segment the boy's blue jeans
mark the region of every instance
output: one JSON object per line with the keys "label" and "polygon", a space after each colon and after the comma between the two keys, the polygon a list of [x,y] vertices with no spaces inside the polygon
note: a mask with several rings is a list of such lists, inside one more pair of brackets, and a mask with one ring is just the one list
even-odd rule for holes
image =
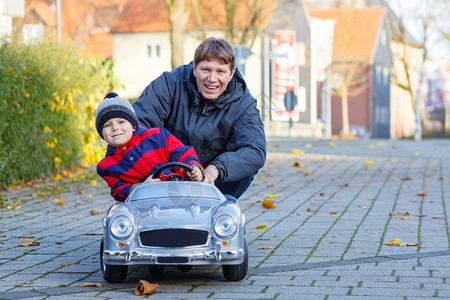
{"label": "boy's blue jeans", "polygon": [[215,183],[216,187],[224,194],[228,194],[233,196],[237,199],[245,192],[250,185],[254,178],[254,176],[257,174],[253,174],[249,176],[241,179],[237,181],[227,182]]}

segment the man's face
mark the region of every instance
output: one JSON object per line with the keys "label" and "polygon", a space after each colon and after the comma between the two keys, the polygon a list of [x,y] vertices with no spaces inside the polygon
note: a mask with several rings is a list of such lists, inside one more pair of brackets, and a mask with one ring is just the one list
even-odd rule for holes
{"label": "man's face", "polygon": [[113,118],[106,121],[102,129],[102,134],[105,141],[109,144],[114,147],[119,147],[127,143],[131,138],[135,130],[132,125],[129,121],[123,118]]}
{"label": "man's face", "polygon": [[211,61],[204,60],[193,66],[194,75],[196,79],[197,85],[200,92],[205,99],[212,100],[216,100],[225,90],[228,84],[231,80],[235,72],[235,67],[232,71],[229,64],[223,64],[215,60]]}

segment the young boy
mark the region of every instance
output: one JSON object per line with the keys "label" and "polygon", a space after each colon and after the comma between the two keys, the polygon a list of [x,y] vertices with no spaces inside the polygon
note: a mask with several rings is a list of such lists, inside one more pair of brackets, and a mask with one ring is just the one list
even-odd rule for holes
{"label": "young boy", "polygon": [[108,93],[98,107],[95,113],[95,121],[97,132],[108,144],[105,157],[97,164],[97,172],[107,183],[111,190],[111,196],[118,201],[125,201],[134,184],[159,181],[161,179],[152,179],[152,173],[166,162],[183,162],[193,167],[193,172],[187,172],[187,176],[194,181],[202,181],[204,177],[204,171],[193,148],[182,144],[179,140],[163,127],[157,127],[149,129],[139,125],[134,109],[129,102],[121,98],[115,93]]}

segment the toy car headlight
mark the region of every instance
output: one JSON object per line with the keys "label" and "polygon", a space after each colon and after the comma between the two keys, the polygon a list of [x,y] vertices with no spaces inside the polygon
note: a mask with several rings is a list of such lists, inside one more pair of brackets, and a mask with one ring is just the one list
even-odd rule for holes
{"label": "toy car headlight", "polygon": [[124,216],[118,216],[111,222],[110,229],[112,234],[117,238],[122,239],[126,238],[130,236],[133,230],[133,225],[131,221],[128,217]]}
{"label": "toy car headlight", "polygon": [[214,225],[214,229],[217,235],[223,238],[230,238],[236,233],[237,227],[237,222],[235,218],[230,215],[226,214],[224,214],[216,218]]}

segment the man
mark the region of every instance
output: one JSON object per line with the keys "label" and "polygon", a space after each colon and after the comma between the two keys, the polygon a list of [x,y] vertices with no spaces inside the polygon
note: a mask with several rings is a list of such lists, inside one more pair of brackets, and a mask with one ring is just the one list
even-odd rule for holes
{"label": "man", "polygon": [[225,194],[230,194],[237,198],[241,196],[249,186],[258,170],[263,167],[266,157],[266,143],[264,130],[259,111],[256,107],[256,99],[251,95],[243,78],[235,66],[235,54],[233,48],[226,40],[211,37],[200,43],[195,52],[194,61],[187,65],[181,66],[170,72],[165,72],[148,85],[141,95],[133,105],[140,122],[147,127],[165,127],[184,144],[193,146],[201,162],[205,168],[205,181],[215,185]]}

